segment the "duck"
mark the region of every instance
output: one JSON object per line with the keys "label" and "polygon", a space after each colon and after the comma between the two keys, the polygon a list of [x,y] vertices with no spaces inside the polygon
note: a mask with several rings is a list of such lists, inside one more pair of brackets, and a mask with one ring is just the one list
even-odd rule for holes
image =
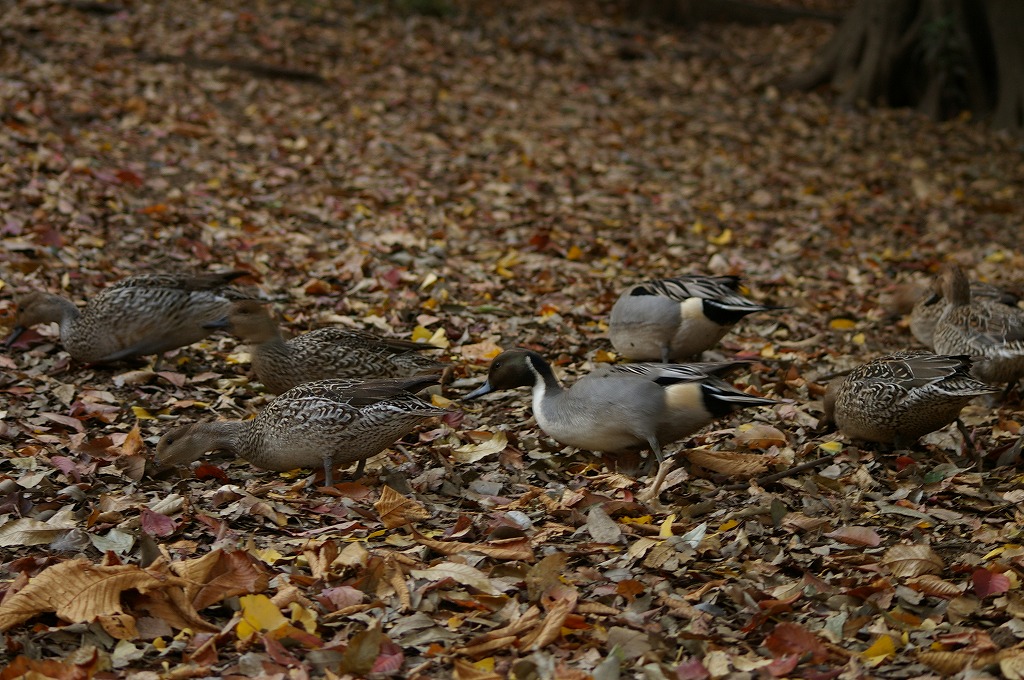
{"label": "duck", "polygon": [[[910,312],[909,327],[913,336],[924,346],[934,352],[934,335],[936,323],[946,308],[945,300],[940,290],[930,286],[921,293]],[[998,304],[1016,308],[1020,300],[1019,296],[1011,292],[989,284],[977,281],[969,281],[971,300],[983,305]]]}
{"label": "duck", "polygon": [[939,281],[944,307],[935,325],[934,348],[938,354],[967,354],[973,359],[972,375],[989,384],[1006,384],[1009,389],[1024,376],[1024,310],[982,298],[973,298],[969,281],[961,268],[951,264],[943,269]]}
{"label": "duck", "polygon": [[411,377],[420,374],[441,374],[446,365],[421,354],[424,350],[440,349],[432,345],[384,337],[363,331],[333,327],[319,328],[285,341],[276,322],[270,315],[264,304],[254,300],[241,300],[232,305],[226,318],[207,324],[207,328],[227,328],[250,346],[253,371],[266,389],[273,394],[280,394],[302,383],[333,378],[383,379]]}
{"label": "duck", "polygon": [[856,368],[847,375],[838,377],[829,382],[823,400],[824,421],[833,425],[850,438],[878,443],[908,446],[924,435],[942,428],[957,420],[962,409],[974,398],[999,391],[976,378],[971,374],[972,360],[968,355],[942,355],[923,350],[903,350],[877,358]]}
{"label": "duck", "polygon": [[611,310],[608,332],[613,347],[621,356],[634,361],[660,361],[666,363],[696,356],[718,343],[741,319],[750,314],[780,308],[759,304],[739,294],[740,278],[735,276],[686,275],[674,278],[651,280],[633,285],[621,293]]}
{"label": "duck", "polygon": [[503,351],[491,361],[486,382],[463,398],[470,400],[495,391],[523,387],[531,387],[534,418],[542,431],[564,445],[612,454],[650,449],[659,463],[658,476],[642,497],[655,500],[671,465],[666,463],[662,447],[697,431],[713,421],[744,407],[775,405],[776,401],[741,392],[713,374],[732,367],[736,362],[698,365],[643,363],[608,366],[579,378],[569,389],[563,388],[542,355],[525,347]]}
{"label": "duck", "polygon": [[236,270],[226,272],[195,275],[163,274],[145,274],[128,277],[101,291],[80,310],[70,299],[43,291],[33,290],[14,297],[18,308],[13,331],[5,343],[9,348],[26,329],[38,324],[54,322],[58,323],[61,344],[74,360],[91,364],[104,364],[147,355],[156,355],[197,342],[215,332],[205,325],[223,316],[228,311],[233,300],[247,297],[245,293],[228,285],[249,272]]}
{"label": "duck", "polygon": [[426,419],[443,415],[448,411],[433,406],[412,393],[438,381],[434,376],[407,379],[363,381],[351,379],[336,379],[308,382],[293,388],[274,398],[253,420],[199,422],[175,427],[164,434],[158,442],[155,462],[158,470],[191,463],[211,451],[223,451],[244,459],[259,468],[276,471],[323,467],[326,488],[334,485],[333,468],[357,462],[356,478],[363,473],[366,460],[394,443]]}

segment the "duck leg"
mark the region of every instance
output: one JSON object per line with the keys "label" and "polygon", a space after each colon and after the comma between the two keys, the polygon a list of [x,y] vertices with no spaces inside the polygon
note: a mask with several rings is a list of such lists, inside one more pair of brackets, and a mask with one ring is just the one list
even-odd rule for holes
{"label": "duck leg", "polygon": [[977,450],[973,442],[971,435],[963,421],[958,417],[954,421],[958,430],[964,438],[965,447],[975,462],[979,473],[982,472],[983,464],[983,456],[981,452]]}
{"label": "duck leg", "polygon": [[334,464],[333,457],[329,455],[324,455],[323,458],[324,474],[325,478],[324,485],[326,487],[334,487],[333,472]]}
{"label": "duck leg", "polygon": [[660,445],[655,436],[650,436],[648,439],[650,447],[659,463],[658,471],[654,480],[649,487],[643,490],[637,495],[637,499],[641,502],[649,505],[656,510],[661,510],[663,507],[658,500],[660,489],[667,475],[674,467],[673,459],[665,460]]}

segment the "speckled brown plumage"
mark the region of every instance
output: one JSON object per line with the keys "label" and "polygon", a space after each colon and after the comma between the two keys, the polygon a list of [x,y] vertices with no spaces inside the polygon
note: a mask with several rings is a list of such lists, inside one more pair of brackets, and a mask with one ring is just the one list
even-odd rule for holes
{"label": "speckled brown plumage", "polygon": [[80,310],[68,299],[42,291],[34,291],[17,296],[18,313],[9,344],[26,328],[41,323],[55,322],[59,324],[61,342],[67,352],[76,360],[89,363],[106,363],[143,355],[157,354],[197,342],[213,332],[206,325],[227,313],[233,300],[245,298],[245,294],[229,286],[231,281],[247,274],[242,270],[194,276],[180,275],[140,275],[127,278],[101,291]]}
{"label": "speckled brown plumage", "polygon": [[825,420],[836,424],[839,430],[851,438],[875,442],[908,445],[922,436],[952,423],[965,405],[975,397],[990,394],[997,391],[970,375],[970,357],[937,355],[923,350],[898,352],[878,358],[855,369],[849,375],[834,379],[828,386],[824,400]]}
{"label": "speckled brown plumage", "polygon": [[[940,290],[935,287],[929,287],[917,300],[910,313],[909,326],[912,333],[921,344],[930,349],[934,350],[934,336],[935,326],[938,320],[947,307],[945,300]],[[983,305],[998,304],[1015,308],[1020,299],[1014,294],[994,286],[972,280],[970,284],[971,301]]]}
{"label": "speckled brown plumage", "polygon": [[940,353],[970,355],[973,361],[972,374],[989,384],[1014,383],[1024,376],[1024,310],[985,300],[973,298],[968,280],[960,268],[950,264],[944,269],[940,279],[942,294],[946,305],[935,326],[934,340],[935,350]]}
{"label": "speckled brown plumage", "polygon": [[264,305],[254,301],[242,301],[232,307],[227,324],[231,330],[250,346],[253,368],[258,378],[270,392],[281,393],[302,383],[333,378],[379,379],[405,377],[421,374],[440,374],[445,365],[419,353],[436,347],[426,344],[381,337],[362,331],[332,327],[317,329],[288,340],[283,338],[275,321],[271,318]]}
{"label": "speckled brown plumage", "polygon": [[205,422],[177,427],[164,434],[157,447],[157,464],[161,467],[190,463],[209,451],[222,450],[243,458],[260,468],[279,471],[323,466],[326,486],[333,485],[333,468],[357,462],[363,463],[405,435],[426,418],[443,415],[446,411],[434,407],[409,392],[435,380],[428,378],[383,381],[328,380],[306,383],[287,391],[275,399],[253,420]]}

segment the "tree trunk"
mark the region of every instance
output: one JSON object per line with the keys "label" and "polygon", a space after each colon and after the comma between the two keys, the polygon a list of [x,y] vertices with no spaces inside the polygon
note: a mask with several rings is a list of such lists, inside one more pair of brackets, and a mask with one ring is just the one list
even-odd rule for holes
{"label": "tree trunk", "polygon": [[1024,1],[1011,0],[861,0],[847,16],[831,41],[822,49],[815,64],[809,70],[791,77],[781,85],[804,90],[827,84],[837,91],[839,103],[846,105],[872,105],[911,106],[936,119],[950,118],[966,110],[980,116],[991,116],[992,126],[1021,130],[1024,117]]}

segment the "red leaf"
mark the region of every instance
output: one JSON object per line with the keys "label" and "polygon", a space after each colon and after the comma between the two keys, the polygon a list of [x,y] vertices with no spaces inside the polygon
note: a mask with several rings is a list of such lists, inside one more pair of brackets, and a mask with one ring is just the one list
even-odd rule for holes
{"label": "red leaf", "polygon": [[972,577],[974,590],[977,595],[982,598],[1003,593],[1009,589],[1010,583],[1009,579],[1004,574],[993,572],[984,568],[979,568],[973,572]]}
{"label": "red leaf", "polygon": [[780,677],[789,676],[796,667],[799,661],[799,657],[795,655],[784,655],[773,660],[765,669],[774,677]]}
{"label": "red leaf", "polygon": [[788,655],[794,655],[800,658],[809,653],[813,663],[818,663],[826,659],[828,655],[826,648],[817,636],[799,624],[787,622],[779,624],[765,640],[764,644],[776,658]]}
{"label": "red leaf", "polygon": [[154,512],[147,508],[143,508],[141,512],[141,526],[143,531],[149,535],[161,537],[170,535],[176,530],[176,526],[173,520],[165,515]]}
{"label": "red leaf", "polygon": [[209,464],[202,464],[195,468],[194,473],[195,478],[201,480],[213,478],[225,482],[229,480],[224,470],[217,466]]}
{"label": "red leaf", "polygon": [[398,671],[404,662],[404,655],[401,647],[387,638],[384,638],[381,645],[380,654],[374,663],[371,673],[393,673]]}
{"label": "red leaf", "polygon": [[121,169],[115,172],[115,177],[124,184],[136,187],[141,187],[144,182],[142,178],[133,171]]}
{"label": "red leaf", "polygon": [[700,659],[695,658],[691,658],[682,662],[676,667],[675,672],[678,680],[706,680],[710,678],[710,674]]}

